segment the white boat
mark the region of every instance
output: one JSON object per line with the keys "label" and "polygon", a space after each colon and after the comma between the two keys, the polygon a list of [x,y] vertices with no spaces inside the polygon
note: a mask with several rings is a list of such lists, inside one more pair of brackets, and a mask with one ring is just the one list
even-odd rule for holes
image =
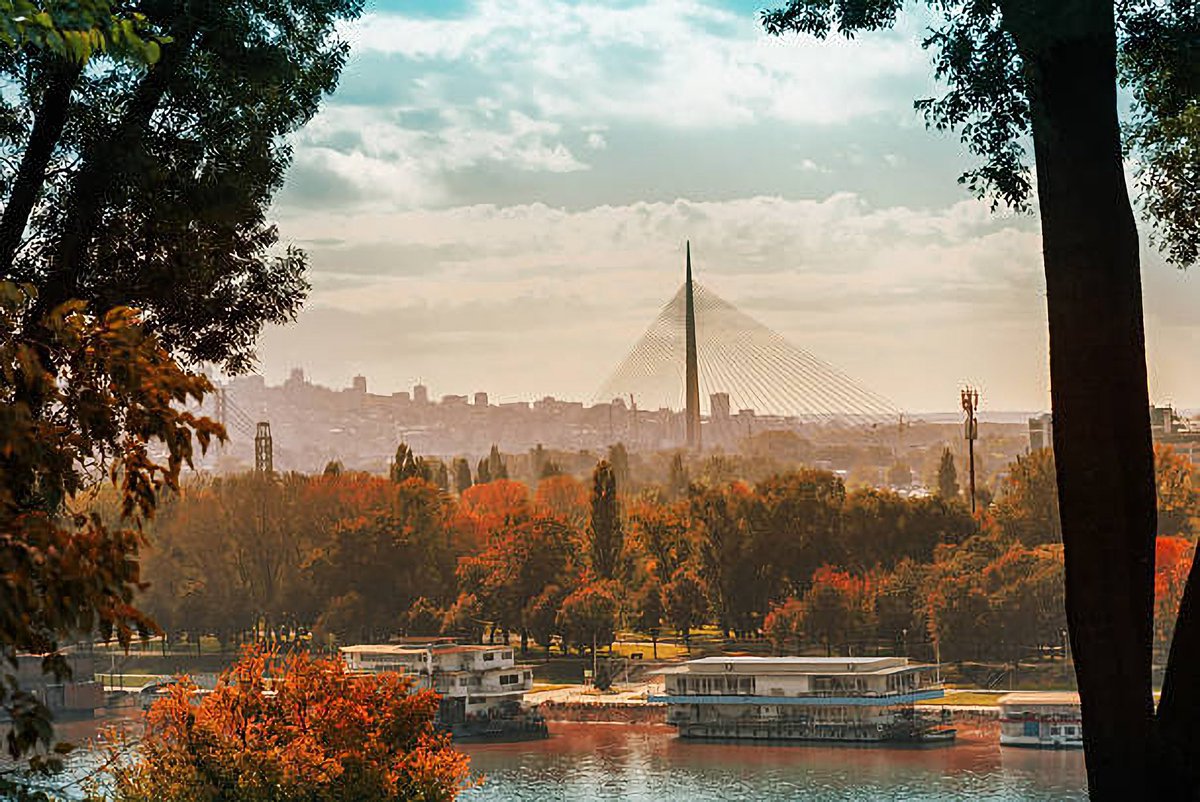
{"label": "white boat", "polygon": [[681,737],[869,742],[945,743],[954,739],[955,730],[943,726],[943,711],[920,711],[914,703],[944,696],[935,666],[911,663],[905,657],[707,657],[664,671],[664,695],[650,697],[650,701],[667,704],[667,722],[677,727]]}
{"label": "white boat", "polygon": [[1081,712],[1079,697],[1076,692],[1015,692],[1001,697],[998,702],[1000,711],[1000,742],[1002,746],[1010,746],[1055,749],[1083,748]]}

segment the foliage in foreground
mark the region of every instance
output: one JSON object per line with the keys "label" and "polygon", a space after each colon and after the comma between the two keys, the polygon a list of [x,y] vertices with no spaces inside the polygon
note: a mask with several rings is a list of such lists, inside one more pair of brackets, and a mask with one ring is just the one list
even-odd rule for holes
{"label": "foliage in foreground", "polygon": [[[224,432],[218,424],[181,409],[187,401],[200,399],[209,387],[208,380],[179,368],[132,310],[118,307],[102,315],[92,314],[81,301],[62,305],[40,321],[38,340],[29,336],[20,322],[36,295],[31,289],[0,281],[0,577],[0,707],[12,720],[4,745],[13,759],[51,746],[50,714],[42,702],[15,683],[16,656],[20,653],[44,654],[43,669],[62,679],[69,671],[58,650],[63,641],[94,632],[127,645],[134,634],[152,629],[150,621],[134,607],[134,594],[141,582],[138,560],[142,523],[152,515],[161,489],[176,488],[181,468],[191,462],[195,440],[202,449]],[[119,524],[77,511],[89,486],[106,474],[119,489]],[[150,448],[161,443],[159,455]]]}
{"label": "foliage in foreground", "polygon": [[432,727],[439,697],[431,690],[413,690],[410,682],[399,674],[348,674],[339,659],[314,659],[302,652],[283,657],[253,647],[222,676],[214,692],[197,699],[195,686],[185,678],[149,710],[146,733],[137,746],[133,762],[113,758],[111,797],[122,802],[188,802],[226,800],[261,802],[289,800],[449,802],[469,783],[468,757],[452,749],[448,736]]}

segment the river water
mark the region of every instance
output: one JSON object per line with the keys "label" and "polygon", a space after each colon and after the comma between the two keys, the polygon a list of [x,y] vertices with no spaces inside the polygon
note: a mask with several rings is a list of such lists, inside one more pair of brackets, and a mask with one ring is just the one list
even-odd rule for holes
{"label": "river water", "polygon": [[[472,772],[483,777],[481,784],[462,795],[463,802],[596,802],[600,800],[761,802],[845,800],[1086,800],[1082,752],[1000,748],[994,733],[962,731],[954,745],[929,747],[836,746],[680,740],[667,725],[550,722],[550,739],[530,742],[459,745],[470,756]],[[80,778],[94,768],[99,753],[86,747],[102,725],[135,726],[136,709],[122,709],[93,720],[60,724],[59,735],[85,747],[74,755],[72,771],[48,785],[76,797]]]}
{"label": "river water", "polygon": [[1086,800],[1082,752],[1000,748],[993,735],[964,733],[954,745],[918,748],[865,746],[777,745],[682,740],[667,726],[587,723],[552,723],[549,740],[508,744],[469,744],[462,747],[471,757],[472,771],[485,775],[482,784],[464,795],[464,802],[592,802],[596,800],[766,802],[790,800]]}

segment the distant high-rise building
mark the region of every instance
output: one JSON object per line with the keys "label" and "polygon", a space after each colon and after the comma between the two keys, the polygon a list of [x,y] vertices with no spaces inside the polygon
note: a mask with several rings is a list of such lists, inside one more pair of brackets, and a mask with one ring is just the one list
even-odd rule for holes
{"label": "distant high-rise building", "polygon": [[392,393],[392,398],[393,400],[402,404],[407,404],[411,401],[411,397],[409,391],[397,391]]}
{"label": "distant high-rise building", "polygon": [[464,395],[444,395],[441,399],[441,404],[445,406],[466,406],[468,398]]}
{"label": "distant high-rise building", "polygon": [[1040,415],[1029,418],[1028,423],[1030,450],[1034,451],[1046,448],[1053,448],[1053,427],[1052,416],[1049,412]]}
{"label": "distant high-rise building", "polygon": [[413,387],[413,403],[420,405],[429,404],[428,387],[422,384],[418,384]]}
{"label": "distant high-rise building", "polygon": [[298,389],[302,387],[306,384],[306,380],[303,368],[295,367],[290,370],[289,377],[284,383],[285,389]]}
{"label": "distant high-rise building", "polygon": [[714,421],[725,421],[729,420],[731,411],[729,394],[724,392],[718,392],[710,395],[710,418]]}
{"label": "distant high-rise building", "polygon": [[487,407],[489,404],[488,394],[485,392],[476,392],[474,395],[474,405],[478,407]]}
{"label": "distant high-rise building", "polygon": [[351,388],[354,393],[366,395],[367,391],[367,380],[365,376],[361,375],[355,375],[352,380],[352,384]]}

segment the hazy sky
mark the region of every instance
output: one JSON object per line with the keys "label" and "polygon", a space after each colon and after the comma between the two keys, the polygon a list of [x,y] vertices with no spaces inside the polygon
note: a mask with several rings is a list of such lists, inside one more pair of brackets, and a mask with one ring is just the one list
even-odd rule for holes
{"label": "hazy sky", "polygon": [[[697,277],[716,293],[909,411],[954,409],[961,382],[977,383],[991,409],[1039,409],[1049,406],[1044,293],[1036,217],[991,213],[955,182],[967,159],[955,136],[926,132],[911,103],[936,91],[919,40],[927,22],[911,17],[896,31],[863,37],[853,43],[768,38],[756,20],[761,2],[496,0],[433,0],[426,2],[375,2],[346,34],[354,48],[337,93],[296,140],[296,161],[273,211],[284,237],[310,252],[313,290],[297,325],[267,332],[261,342],[262,369],[272,383],[298,365],[320,383],[344,387],[355,373],[366,373],[375,392],[390,392],[423,380],[435,395],[487,390],[494,399],[591,398],[682,280],[683,241],[691,238]],[[1188,406],[1200,400],[1200,379],[1191,368],[1200,338],[1197,275],[1175,271],[1147,250],[1145,275],[1152,397]]]}

